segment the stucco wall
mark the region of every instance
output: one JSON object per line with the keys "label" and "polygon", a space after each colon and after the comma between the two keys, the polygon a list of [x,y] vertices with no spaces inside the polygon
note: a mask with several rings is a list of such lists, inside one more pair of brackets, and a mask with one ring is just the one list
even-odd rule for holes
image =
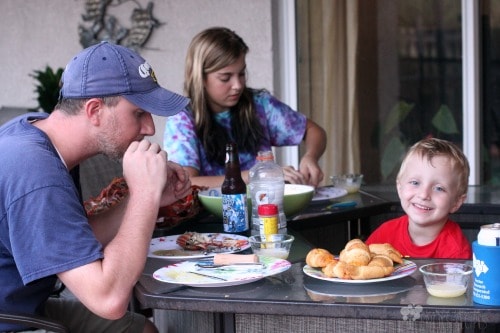
{"label": "stucco wall", "polygon": [[[141,54],[151,63],[161,84],[171,90],[182,93],[184,59],[189,42],[196,33],[210,26],[220,25],[229,27],[242,36],[251,49],[247,59],[247,66],[249,70],[249,85],[273,91],[273,68],[272,11],[271,0],[151,0],[154,4],[153,14],[163,25],[156,29]],[[85,0],[0,0],[0,45],[1,51],[0,74],[0,107],[22,107],[31,108],[37,105],[34,91],[36,82],[29,74],[48,65],[54,68],[64,67],[71,57],[82,49],[79,42],[78,25],[84,23],[81,16],[84,12]],[[110,9],[110,13],[118,17],[122,25],[130,26],[129,16],[134,5],[132,1]],[[155,118],[157,132],[153,140],[160,143],[165,119]],[[147,6],[148,0],[137,0],[143,6]]]}

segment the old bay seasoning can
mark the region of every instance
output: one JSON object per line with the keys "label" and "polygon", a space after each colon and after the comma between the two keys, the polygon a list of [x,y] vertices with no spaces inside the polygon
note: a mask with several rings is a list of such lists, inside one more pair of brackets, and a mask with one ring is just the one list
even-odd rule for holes
{"label": "old bay seasoning can", "polygon": [[261,236],[262,235],[278,234],[279,217],[278,212],[278,205],[274,204],[262,204],[258,206],[259,228]]}

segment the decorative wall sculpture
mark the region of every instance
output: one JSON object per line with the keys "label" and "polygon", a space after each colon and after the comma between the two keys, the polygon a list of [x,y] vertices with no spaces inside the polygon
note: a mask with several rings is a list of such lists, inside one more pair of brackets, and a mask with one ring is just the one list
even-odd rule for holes
{"label": "decorative wall sculpture", "polygon": [[[137,0],[85,0],[85,13],[82,14],[83,24],[79,24],[78,29],[80,44],[85,48],[105,40],[113,43],[122,45],[138,51],[146,44],[154,29],[162,24],[153,15],[153,3],[150,1],[144,9]],[[136,6],[132,11],[130,18],[130,27],[123,26],[116,17],[108,13],[108,8],[122,5],[127,2],[133,2]]]}

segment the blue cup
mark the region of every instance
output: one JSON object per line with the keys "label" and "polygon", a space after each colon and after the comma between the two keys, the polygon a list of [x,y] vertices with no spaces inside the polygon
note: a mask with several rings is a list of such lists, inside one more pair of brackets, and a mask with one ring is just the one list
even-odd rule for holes
{"label": "blue cup", "polygon": [[480,245],[475,240],[472,244],[473,254],[474,279],[473,288],[473,301],[480,304],[497,306],[500,305],[500,278],[500,266],[498,262],[500,258],[500,246],[492,246]]}

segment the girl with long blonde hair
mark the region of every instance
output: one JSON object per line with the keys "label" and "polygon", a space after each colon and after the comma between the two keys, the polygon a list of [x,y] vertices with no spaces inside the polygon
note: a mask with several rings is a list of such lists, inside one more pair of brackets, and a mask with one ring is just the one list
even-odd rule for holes
{"label": "girl with long blonde hair", "polygon": [[213,27],[205,30],[196,35],[191,42],[186,55],[184,93],[191,101],[189,110],[168,118],[164,135],[164,149],[168,152],[169,159],[182,165],[190,175],[193,184],[215,187],[222,184],[224,171],[225,144],[233,140],[238,146],[243,177],[247,181],[249,169],[255,164],[258,151],[270,150],[272,146],[293,146],[305,141],[305,152],[301,160],[299,170],[289,166],[284,167],[285,179],[291,183],[304,183],[316,186],[323,180],[323,174],[317,162],[326,148],[326,134],[322,128],[277,99],[264,89],[257,90],[246,86],[247,72],[245,59],[249,49],[241,37],[231,30],[223,27]]}

